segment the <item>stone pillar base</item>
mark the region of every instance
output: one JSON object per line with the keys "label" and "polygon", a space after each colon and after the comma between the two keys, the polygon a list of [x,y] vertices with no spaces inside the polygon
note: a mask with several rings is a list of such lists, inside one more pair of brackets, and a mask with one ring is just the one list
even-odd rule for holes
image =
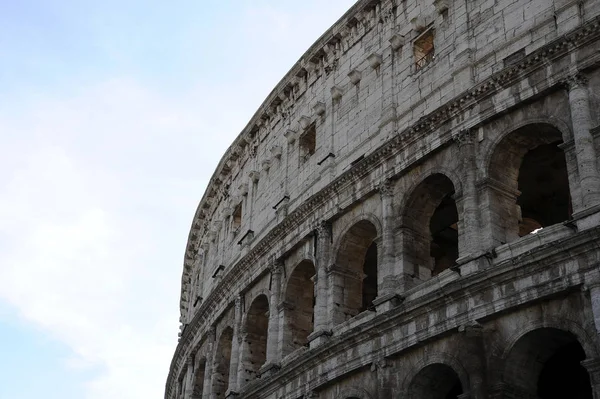
{"label": "stone pillar base", "polygon": [[379,296],[373,300],[373,304],[376,308],[377,313],[383,313],[388,311],[400,305],[405,298],[396,293],[389,293],[385,294]]}
{"label": "stone pillar base", "polygon": [[232,390],[228,390],[225,396],[226,399],[235,398],[239,396],[239,393]]}
{"label": "stone pillar base", "polygon": [[596,205],[596,206],[586,209],[573,215],[573,218],[576,224],[578,231],[594,228],[600,225],[600,205]]}
{"label": "stone pillar base", "polygon": [[278,372],[281,368],[280,364],[274,363],[266,363],[261,367],[259,371],[259,375],[261,378],[265,377],[269,377]]}
{"label": "stone pillar base", "polygon": [[310,334],[307,338],[309,342],[309,349],[312,349],[328,341],[332,334],[333,333],[329,330],[319,330],[321,331],[316,331]]}

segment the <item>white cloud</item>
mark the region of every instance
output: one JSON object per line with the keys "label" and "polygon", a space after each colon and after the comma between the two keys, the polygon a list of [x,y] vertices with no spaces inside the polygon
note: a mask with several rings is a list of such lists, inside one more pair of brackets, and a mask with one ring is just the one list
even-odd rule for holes
{"label": "white cloud", "polygon": [[[248,30],[255,33],[239,49],[252,58],[240,63],[232,77],[214,82],[220,63],[234,60],[218,60],[207,75],[190,77],[189,91],[163,94],[132,78],[114,78],[65,92],[38,93],[13,106],[10,113],[0,111],[0,130],[3,141],[3,156],[0,161],[0,299],[17,309],[23,318],[71,348],[73,356],[65,361],[70,368],[95,370],[87,384],[86,399],[108,399],[161,398],[177,336],[179,289],[183,255],[190,222],[204,187],[226,147],[241,130],[267,94],[311,42],[302,32],[310,22],[316,38],[351,1],[339,1],[323,7],[316,17],[308,11],[292,15],[277,3],[269,2],[248,11],[246,22],[235,35]],[[280,46],[275,54],[266,52],[275,43]]]}

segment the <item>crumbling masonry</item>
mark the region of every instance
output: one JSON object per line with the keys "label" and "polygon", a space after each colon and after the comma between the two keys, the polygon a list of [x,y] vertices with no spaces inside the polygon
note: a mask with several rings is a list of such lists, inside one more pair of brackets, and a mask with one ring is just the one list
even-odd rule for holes
{"label": "crumbling masonry", "polygon": [[388,399],[535,399],[600,399],[600,0],[360,0],[306,52],[276,87],[220,161],[194,217],[185,256],[181,295],[181,335],[166,383],[165,399],[253,398]]}

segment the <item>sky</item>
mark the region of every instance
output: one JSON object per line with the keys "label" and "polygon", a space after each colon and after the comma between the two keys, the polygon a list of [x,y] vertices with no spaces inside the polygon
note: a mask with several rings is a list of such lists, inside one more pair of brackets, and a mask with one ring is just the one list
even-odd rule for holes
{"label": "sky", "polygon": [[194,212],[218,161],[272,89],[315,40],[353,4],[355,0],[182,0],[175,2],[152,0],[0,0],[0,399],[161,399],[170,361],[177,343],[180,284],[184,251]]}

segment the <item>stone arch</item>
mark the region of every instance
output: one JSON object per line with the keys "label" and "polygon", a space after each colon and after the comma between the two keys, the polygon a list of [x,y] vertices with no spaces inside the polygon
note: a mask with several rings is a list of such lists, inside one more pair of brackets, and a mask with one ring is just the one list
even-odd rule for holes
{"label": "stone arch", "polygon": [[413,372],[406,377],[404,385],[405,387],[405,397],[409,399],[457,399],[469,390],[469,383],[467,374],[462,366],[454,359],[446,355],[431,356],[426,361],[415,367]]}
{"label": "stone arch", "polygon": [[522,123],[500,135],[490,147],[485,160],[486,179],[482,196],[483,202],[488,204],[488,214],[483,223],[492,226],[490,245],[495,246],[513,241],[536,230],[570,219],[572,212],[571,192],[565,154],[560,147],[566,132],[547,122]]}
{"label": "stone arch", "polygon": [[229,378],[231,363],[231,354],[233,338],[233,327],[228,326],[223,329],[217,342],[213,371],[212,384],[212,392],[215,397],[220,398],[224,398],[229,386]]}
{"label": "stone arch", "polygon": [[266,354],[268,337],[269,303],[268,297],[264,294],[260,294],[253,299],[246,315],[244,324],[242,348],[240,361],[241,381],[242,385],[258,377],[260,369],[266,362]]}
{"label": "stone arch", "polygon": [[433,165],[419,172],[417,178],[410,182],[408,189],[401,191],[395,190],[395,195],[400,196],[401,198],[395,207],[396,214],[402,217],[403,213],[411,199],[411,194],[426,180],[431,176],[438,174],[445,176],[451,181],[454,187],[456,195],[462,195],[462,181],[460,177],[453,169],[439,165]]}
{"label": "stone arch", "polygon": [[402,384],[402,389],[405,393],[410,391],[409,390],[411,382],[415,379],[419,372],[428,366],[436,364],[442,364],[452,369],[457,375],[466,393],[470,385],[468,374],[461,362],[453,356],[447,353],[436,352],[428,355],[416,363],[414,367],[412,367],[405,377]]}
{"label": "stone arch", "polygon": [[568,123],[555,117],[547,115],[540,115],[534,118],[526,118],[517,122],[511,122],[509,126],[503,129],[489,141],[483,152],[483,165],[487,176],[487,173],[490,169],[491,158],[498,144],[513,132],[530,125],[535,125],[544,124],[554,127],[561,135],[564,142],[569,141],[572,137],[572,132]]}
{"label": "stone arch", "polygon": [[283,307],[283,331],[282,354],[284,357],[297,349],[308,344],[308,335],[313,332],[314,324],[315,289],[314,278],[316,273],[316,269],[312,260],[304,259],[295,266],[288,279],[285,288]]}
{"label": "stone arch", "polygon": [[504,365],[502,369],[501,381],[513,391],[521,395],[534,397],[542,399],[556,399],[566,397],[578,399],[593,399],[592,388],[589,375],[585,369],[580,363],[592,354],[587,353],[576,335],[567,330],[551,327],[542,327],[525,332],[509,347],[504,359]]}
{"label": "stone arch", "polygon": [[[526,323],[523,327],[513,334],[500,345],[502,349],[499,355],[502,360],[505,361],[512,348],[522,337],[531,332],[540,329],[551,329],[562,330],[573,335],[582,346],[585,352],[588,357],[600,357],[600,349],[595,342],[594,334],[589,332],[587,328],[572,320],[563,318],[549,317],[545,317],[544,320],[537,320]],[[593,331],[595,328],[592,324],[589,328]]]}
{"label": "stone arch", "polygon": [[377,242],[379,232],[376,225],[366,217],[357,221],[340,236],[335,254],[335,262],[331,270],[332,279],[330,279],[334,304],[334,310],[332,315],[333,325],[338,324],[355,316],[362,311],[372,308],[372,302],[377,296],[377,269],[378,265]]}
{"label": "stone arch", "polygon": [[456,187],[452,179],[441,173],[433,173],[421,179],[414,185],[404,201],[404,207],[401,211],[401,238],[405,270],[421,281],[426,280],[453,266],[459,255],[459,212],[454,197],[456,193]]}
{"label": "stone arch", "polygon": [[339,250],[347,233],[358,223],[362,221],[366,221],[372,224],[375,228],[377,237],[381,236],[382,226],[381,219],[372,213],[368,212],[367,213],[363,213],[351,219],[340,225],[335,225],[341,233],[335,238],[333,248],[336,254]]}
{"label": "stone arch", "polygon": [[341,390],[341,392],[334,398],[339,399],[372,399],[373,397],[365,388],[353,386],[351,386]]}

